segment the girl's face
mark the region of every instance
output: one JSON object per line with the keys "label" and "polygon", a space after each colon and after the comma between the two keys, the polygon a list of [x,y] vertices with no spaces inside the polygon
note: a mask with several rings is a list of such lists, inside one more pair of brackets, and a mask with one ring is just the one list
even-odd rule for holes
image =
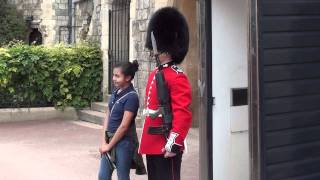
{"label": "girl's face", "polygon": [[131,77],[129,76],[125,76],[122,72],[122,71],[121,67],[117,67],[113,69],[113,81],[114,85],[116,88],[120,88],[120,89],[127,86],[129,84],[130,84]]}

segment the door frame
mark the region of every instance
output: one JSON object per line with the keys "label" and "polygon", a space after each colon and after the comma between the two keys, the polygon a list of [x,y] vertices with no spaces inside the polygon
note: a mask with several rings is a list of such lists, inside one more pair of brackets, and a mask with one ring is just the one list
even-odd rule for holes
{"label": "door frame", "polygon": [[250,180],[261,180],[262,175],[261,166],[261,162],[264,159],[261,152],[261,126],[262,128],[261,120],[261,116],[260,112],[262,107],[260,105],[261,102],[260,97],[261,92],[260,85],[261,74],[260,69],[261,63],[259,62],[260,56],[258,44],[260,35],[259,27],[260,27],[259,21],[260,13],[258,6],[260,2],[259,0],[250,0],[249,3],[250,10],[249,21],[249,49],[248,68],[249,74],[248,81],[249,109],[249,133],[250,167]]}
{"label": "door frame", "polygon": [[[258,49],[259,33],[259,27],[258,20],[260,16],[258,6],[259,0],[248,0],[250,12],[249,13],[249,34],[248,81],[249,115],[249,143],[250,157],[250,180],[261,180],[261,167],[262,156],[260,146],[261,142],[260,135],[260,129],[261,125],[260,120],[260,101],[259,97],[260,93],[259,82],[260,78],[259,65],[259,53]],[[205,96],[207,101],[203,102],[206,106],[206,122],[204,124],[206,128],[200,125],[200,153],[201,151],[201,146],[206,148],[206,154],[200,154],[200,160],[206,158],[208,159],[208,164],[204,163],[202,167],[200,162],[200,178],[202,173],[206,173],[205,179],[213,180],[213,162],[212,158],[213,154],[213,131],[212,123],[213,119],[212,115],[213,111],[214,99],[212,95],[212,20],[211,16],[212,12],[211,6],[212,0],[200,0],[200,26],[200,50],[202,63],[205,64],[205,74],[207,87],[205,90]],[[203,138],[207,138],[207,146],[201,144]]]}
{"label": "door frame", "polygon": [[198,13],[200,20],[200,37],[199,44],[200,54],[201,63],[200,67],[201,69],[200,80],[204,82],[206,86],[202,95],[201,96],[200,107],[201,114],[205,114],[204,121],[199,120],[200,152],[200,174],[200,179],[205,180],[212,180],[213,178],[213,131],[212,114],[214,102],[214,98],[212,96],[212,31],[211,4],[211,0],[199,0]]}

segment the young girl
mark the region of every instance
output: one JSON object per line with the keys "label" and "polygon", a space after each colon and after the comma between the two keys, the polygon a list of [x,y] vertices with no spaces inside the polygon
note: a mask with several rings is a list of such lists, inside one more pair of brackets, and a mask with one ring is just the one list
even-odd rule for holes
{"label": "young girl", "polygon": [[113,71],[113,82],[116,88],[110,97],[108,105],[107,116],[104,123],[103,130],[102,144],[99,150],[102,156],[100,164],[99,176],[99,180],[111,180],[112,174],[115,166],[117,170],[118,180],[130,180],[129,174],[137,144],[135,140],[136,138],[135,119],[139,106],[139,98],[131,82],[134,77],[139,65],[137,61],[131,62],[127,62],[116,65]]}

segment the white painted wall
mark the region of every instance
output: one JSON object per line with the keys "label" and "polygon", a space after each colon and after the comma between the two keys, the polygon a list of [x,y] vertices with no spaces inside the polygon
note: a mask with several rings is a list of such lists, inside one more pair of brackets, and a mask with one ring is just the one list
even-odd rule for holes
{"label": "white painted wall", "polygon": [[242,88],[248,86],[248,73],[247,69],[248,49],[248,29],[249,9],[248,0],[212,0],[212,52],[213,58],[212,62],[213,88],[213,95],[216,99],[215,101],[216,105],[213,108],[213,180],[249,180],[249,148],[248,125],[248,106],[243,106],[231,107],[231,88]]}

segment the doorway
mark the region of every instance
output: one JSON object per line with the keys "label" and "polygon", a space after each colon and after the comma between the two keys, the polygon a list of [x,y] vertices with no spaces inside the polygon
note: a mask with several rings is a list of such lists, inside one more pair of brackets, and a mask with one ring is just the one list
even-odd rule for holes
{"label": "doorway", "polygon": [[248,126],[249,122],[248,97],[248,69],[249,25],[249,2],[246,0],[214,0],[211,5],[212,19],[211,23],[212,35],[212,92],[215,102],[212,108],[212,142],[213,180],[225,179],[232,180],[249,180],[249,137]]}
{"label": "doorway", "polygon": [[[109,48],[108,52],[109,60],[109,69],[112,70],[114,66],[118,63],[123,62],[129,62],[129,40],[130,6],[130,0],[114,0],[111,6],[111,10],[109,12]],[[108,92],[110,93],[114,90],[114,85],[112,82],[112,71],[109,71],[109,79]]]}
{"label": "doorway", "polygon": [[39,45],[43,44],[42,38],[42,34],[41,33],[37,28],[33,28],[29,36],[29,45]]}

